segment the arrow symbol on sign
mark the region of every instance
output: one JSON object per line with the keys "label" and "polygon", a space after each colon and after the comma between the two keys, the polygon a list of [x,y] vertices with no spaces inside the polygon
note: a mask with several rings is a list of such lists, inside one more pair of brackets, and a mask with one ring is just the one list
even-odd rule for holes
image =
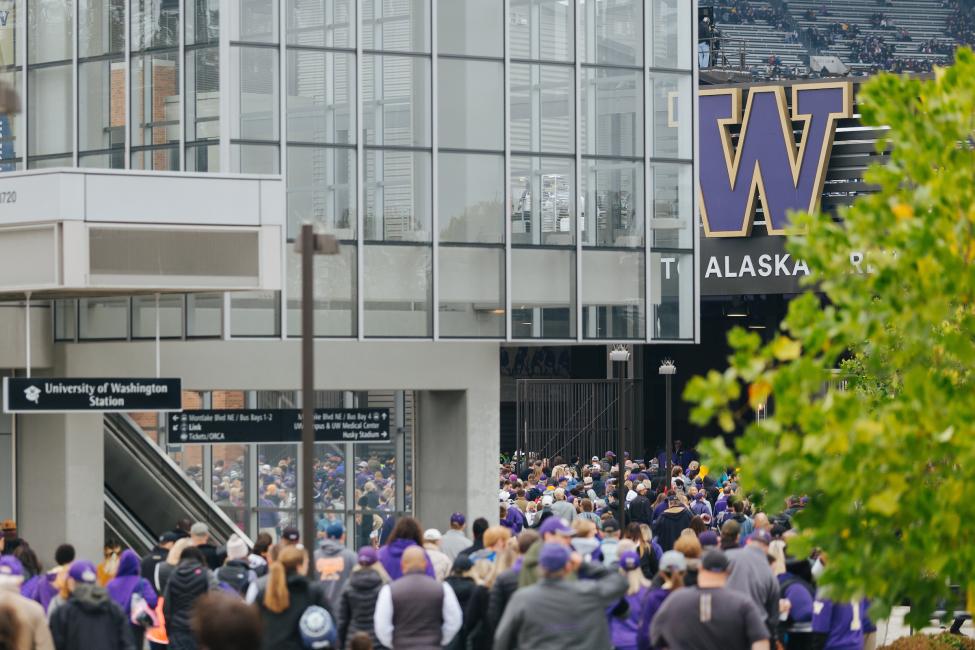
{"label": "arrow symbol on sign", "polygon": [[386,415],[388,414],[384,413],[382,415],[382,419],[385,420],[386,420],[388,416]]}

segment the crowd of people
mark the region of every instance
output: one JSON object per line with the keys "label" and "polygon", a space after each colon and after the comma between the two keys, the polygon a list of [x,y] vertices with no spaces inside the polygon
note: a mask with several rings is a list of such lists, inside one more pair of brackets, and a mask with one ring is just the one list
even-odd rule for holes
{"label": "crowd of people", "polygon": [[765,649],[769,648],[851,650],[865,647],[872,629],[864,602],[832,602],[814,587],[826,556],[792,557],[788,547],[807,501],[798,496],[774,511],[754,507],[739,486],[734,468],[712,473],[685,451],[674,455],[672,472],[666,472],[666,459],[635,460],[609,452],[588,459],[524,461],[500,465],[497,521],[477,518],[469,525],[463,512],[445,516],[446,529],[424,528],[414,517],[386,515],[377,544],[350,549],[341,522],[331,521],[306,548],[297,529],[285,528],[277,540],[263,531],[251,545],[236,535],[218,547],[205,523],[182,521],[143,557],[111,540],[99,565],[78,557],[69,543],[56,548],[51,567],[44,567],[12,521],[3,522],[0,564],[0,650],[69,649],[275,650],[300,648],[502,650],[514,648],[553,649]]}

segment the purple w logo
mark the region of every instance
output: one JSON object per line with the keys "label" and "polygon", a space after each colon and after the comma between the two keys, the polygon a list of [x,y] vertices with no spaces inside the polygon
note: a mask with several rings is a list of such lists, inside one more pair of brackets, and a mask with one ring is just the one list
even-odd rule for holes
{"label": "purple w logo", "polygon": [[[749,89],[747,104],[742,118],[742,88],[700,90],[700,206],[706,235],[710,237],[742,237],[750,234],[754,219],[756,193],[761,203],[769,234],[784,234],[788,224],[788,210],[815,210],[819,203],[837,120],[852,117],[852,85],[849,81],[792,86],[792,117],[790,121],[784,87],[764,86]],[[734,150],[728,126],[742,124],[736,148]],[[793,122],[800,122],[798,148]]]}

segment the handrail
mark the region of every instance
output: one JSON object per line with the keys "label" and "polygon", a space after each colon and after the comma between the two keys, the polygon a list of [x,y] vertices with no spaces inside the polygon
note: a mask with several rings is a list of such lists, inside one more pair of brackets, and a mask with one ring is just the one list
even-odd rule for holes
{"label": "handrail", "polygon": [[144,555],[155,546],[155,539],[151,532],[134,514],[128,511],[117,496],[106,486],[103,494],[106,524],[117,538],[140,555]]}

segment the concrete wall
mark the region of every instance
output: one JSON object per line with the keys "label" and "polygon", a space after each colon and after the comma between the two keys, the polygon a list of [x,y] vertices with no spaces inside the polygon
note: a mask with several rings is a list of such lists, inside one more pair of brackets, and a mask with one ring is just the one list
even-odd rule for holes
{"label": "concrete wall", "polygon": [[18,524],[20,533],[32,546],[45,566],[52,567],[54,551],[59,544],[69,542],[75,545],[79,557],[97,561],[102,557],[103,534],[103,461],[102,416],[98,414],[42,415],[18,416],[17,446]]}
{"label": "concrete wall", "polygon": [[[473,517],[497,517],[496,475],[499,446],[500,379],[497,342],[362,342],[318,341],[316,345],[316,388],[323,390],[381,390],[404,389],[418,391],[419,415],[416,430],[416,505],[425,525],[443,527],[451,512],[462,511]],[[102,541],[102,415],[33,415],[18,417],[18,510],[25,537],[39,548],[48,563],[56,545],[66,540],[78,544],[81,555],[97,559]],[[162,342],[162,375],[182,377],[185,389],[295,390],[300,386],[300,345],[298,341],[264,340]],[[54,367],[42,373],[53,376],[152,376],[154,372],[154,346],[152,342],[109,342],[54,345]]]}

